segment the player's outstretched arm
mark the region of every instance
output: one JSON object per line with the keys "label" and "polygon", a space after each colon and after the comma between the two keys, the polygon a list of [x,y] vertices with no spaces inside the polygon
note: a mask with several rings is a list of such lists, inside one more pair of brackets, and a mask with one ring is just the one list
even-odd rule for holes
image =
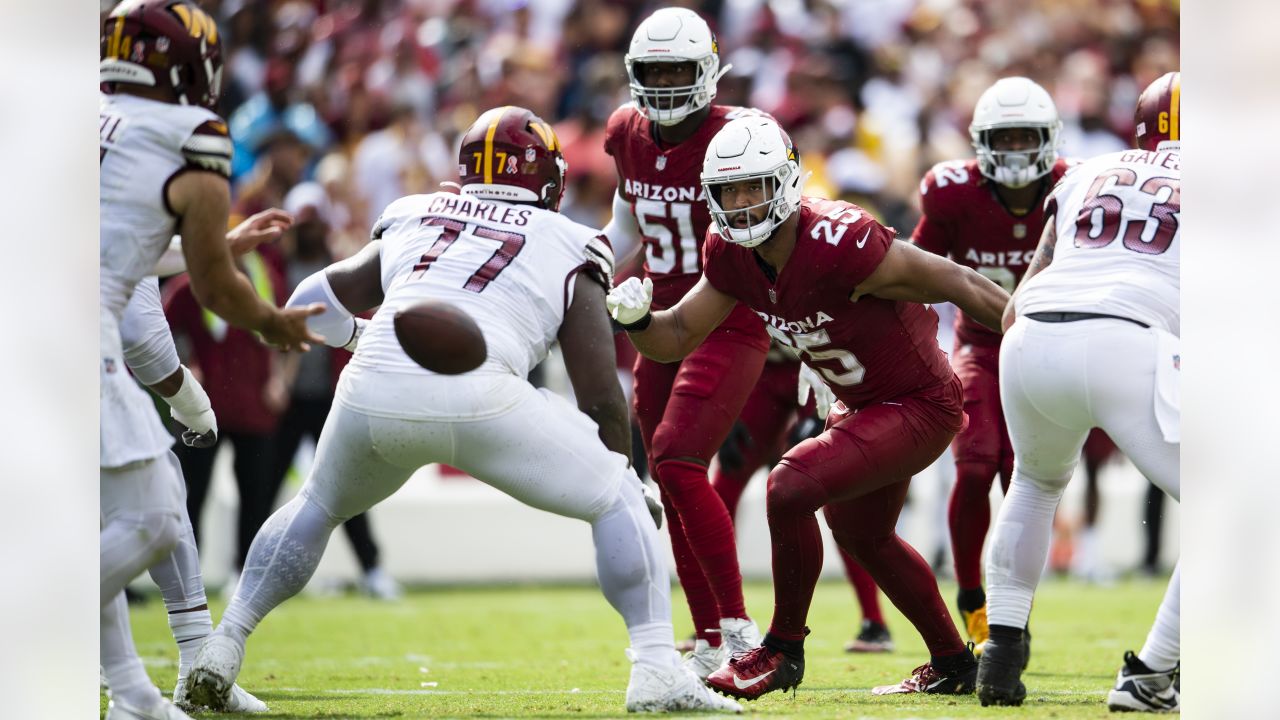
{"label": "player's outstretched arm", "polygon": [[1001,317],[1010,295],[992,281],[973,270],[933,254],[900,240],[894,240],[876,270],[854,290],[850,297],[855,302],[866,294],[886,299],[923,303],[952,302],[969,316],[997,332],[1001,332]]}
{"label": "player's outstretched arm", "polygon": [[601,284],[584,273],[576,277],[572,303],[566,312],[558,334],[568,375],[580,410],[597,423],[600,437],[609,450],[622,454],[631,463],[631,437],[628,409],[617,375],[615,349],[610,325],[605,310],[605,294]]}
{"label": "player's outstretched arm", "polygon": [[1016,297],[1018,293],[1027,283],[1033,277],[1051,264],[1056,246],[1056,224],[1051,214],[1046,221],[1038,247],[1031,263],[1005,307],[1002,319],[1002,328],[1005,332],[1012,326],[1016,319]]}
{"label": "player's outstretched arm", "polygon": [[200,304],[232,325],[259,332],[267,342],[284,350],[308,349],[308,343],[322,340],[306,329],[306,318],[322,311],[319,307],[294,308],[282,311],[260,299],[249,280],[235,268],[226,238],[230,199],[228,182],[225,177],[209,171],[189,171],[182,174],[168,186],[166,198],[170,208],[180,217],[179,233],[183,238],[183,253],[187,263],[192,292]]}
{"label": "player's outstretched arm", "polygon": [[642,355],[659,362],[675,362],[685,357],[701,344],[705,337],[725,319],[737,302],[733,297],[715,289],[704,276],[673,308],[653,313],[649,309],[652,298],[652,282],[646,278],[643,282],[633,277],[609,292],[607,302],[610,315],[626,329],[633,344]]}
{"label": "player's outstretched arm", "polygon": [[341,347],[354,352],[367,321],[354,315],[382,304],[384,295],[381,283],[380,241],[373,240],[356,254],[309,276],[300,282],[287,302],[285,307],[298,307],[317,304],[324,308],[322,312],[307,319],[308,328],[320,337],[327,346]]}

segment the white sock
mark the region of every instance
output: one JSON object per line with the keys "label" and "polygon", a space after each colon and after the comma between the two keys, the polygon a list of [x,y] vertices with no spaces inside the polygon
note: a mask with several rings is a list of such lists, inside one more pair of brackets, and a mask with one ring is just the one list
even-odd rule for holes
{"label": "white sock", "polygon": [[141,708],[149,708],[161,699],[159,691],[151,681],[137,653],[131,634],[127,605],[124,594],[120,592],[116,597],[101,608],[100,621],[100,662],[113,698],[117,698],[130,705]]}
{"label": "white sock", "polygon": [[169,625],[179,650],[179,658],[178,679],[184,679],[187,675],[198,651],[202,640],[211,633],[213,629],[210,610],[204,610],[181,612],[171,612],[168,616]]}
{"label": "white sock", "polygon": [[1035,591],[1047,559],[1052,532],[1053,514],[1062,495],[1062,489],[1047,492],[1016,469],[1009,492],[1002,504],[994,528],[986,560],[987,610],[989,624],[1021,628],[1027,624]]}
{"label": "white sock", "polygon": [[1180,562],[1175,568],[1165,595],[1143,648],[1138,654],[1139,659],[1149,668],[1156,671],[1168,671],[1178,664],[1180,657]]}
{"label": "white sock", "polygon": [[680,661],[680,656],[674,649],[674,638],[672,622],[655,622],[629,627],[628,628],[632,649],[639,661],[662,667],[676,667]]}

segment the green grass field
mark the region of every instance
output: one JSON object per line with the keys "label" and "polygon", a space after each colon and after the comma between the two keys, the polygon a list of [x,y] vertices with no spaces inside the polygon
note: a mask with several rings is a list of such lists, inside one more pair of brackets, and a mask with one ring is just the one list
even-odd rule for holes
{"label": "green grass field", "polygon": [[[327,598],[297,597],[277,610],[250,640],[240,683],[271,706],[271,718],[563,717],[622,716],[629,665],[622,651],[628,640],[621,622],[594,587],[515,586],[487,588],[441,588],[410,593],[401,603],[387,604],[356,597]],[[870,687],[899,681],[928,659],[923,644],[910,626],[885,602],[898,650],[886,655],[849,655],[841,651],[859,618],[849,587],[838,581],[820,583],[811,614],[804,683],[795,694],[775,694],[745,705],[748,713],[784,717],[898,718],[991,717],[1106,718],[1105,696],[1126,650],[1140,647],[1164,591],[1164,581],[1134,580],[1103,588],[1055,580],[1042,583],[1032,618],[1033,658],[1024,679],[1030,692],[1023,708],[982,708],[975,697],[870,696]],[[176,672],[176,653],[158,597],[131,614],[139,651],[161,690],[171,691]],[[748,583],[747,605],[765,626],[773,603],[768,583]],[[690,631],[686,608],[678,592],[674,600],[677,633]],[[941,587],[949,603],[955,592],[953,583]],[[215,602],[215,618],[223,605]]]}

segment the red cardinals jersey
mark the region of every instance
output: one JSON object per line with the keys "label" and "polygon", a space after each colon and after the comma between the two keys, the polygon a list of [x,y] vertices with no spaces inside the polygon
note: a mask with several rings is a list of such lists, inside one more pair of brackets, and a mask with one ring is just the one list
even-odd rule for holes
{"label": "red cardinals jersey", "polygon": [[[1010,212],[997,197],[991,181],[981,175],[976,159],[938,163],[926,174],[920,185],[923,214],[913,233],[912,240],[919,247],[974,269],[1012,294],[1034,256],[1044,224],[1043,195],[1033,203],[1029,213],[1020,217]],[[957,345],[974,344],[998,346],[1002,336],[958,311],[955,322]],[[1059,158],[1046,178],[1045,194],[1075,162]]]}
{"label": "red cardinals jersey", "polygon": [[745,303],[761,317],[769,333],[780,342],[797,350],[803,361],[819,372],[839,399],[852,409],[899,397],[955,379],[952,371],[936,340],[938,315],[926,305],[865,296],[855,303],[849,299],[855,288],[879,267],[896,233],[878,223],[865,210],[846,202],[803,197],[799,211],[796,245],[781,272],[773,279],[753,250],[728,243],[716,233],[708,233],[704,250],[704,273],[711,285]]}
{"label": "red cardinals jersey", "polygon": [[709,114],[692,136],[677,145],[665,146],[656,141],[656,126],[629,103],[615,111],[606,125],[605,151],[614,158],[619,178],[618,195],[628,202],[636,219],[646,252],[645,275],[654,281],[654,309],[670,308],[696,283],[701,271],[701,241],[712,222],[699,178],[707,146],[718,131],[731,120],[748,114],[761,115],[759,111],[739,107],[712,105]]}

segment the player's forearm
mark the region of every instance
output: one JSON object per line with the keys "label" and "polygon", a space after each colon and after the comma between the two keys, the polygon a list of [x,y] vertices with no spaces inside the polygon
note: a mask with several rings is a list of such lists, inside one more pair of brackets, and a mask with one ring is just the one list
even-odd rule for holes
{"label": "player's forearm", "polygon": [[233,326],[253,331],[264,331],[277,317],[276,309],[259,298],[248,278],[228,263],[228,271],[220,273],[191,274],[191,289],[198,303]]}
{"label": "player's forearm", "polygon": [[1009,293],[986,277],[968,268],[963,268],[963,273],[952,296],[945,299],[953,303],[969,317],[997,332],[1002,332],[1002,317],[1010,299]]}
{"label": "player's forearm", "polygon": [[652,360],[665,363],[676,362],[682,359],[696,348],[702,338],[692,339],[681,323],[678,314],[672,310],[665,310],[652,313],[649,323],[642,329],[628,330],[628,336],[639,353]]}
{"label": "player's forearm", "polygon": [[597,424],[599,437],[609,450],[623,455],[627,459],[628,465],[632,463],[632,449],[629,413],[620,389],[616,397],[606,401],[580,405],[579,409]]}

